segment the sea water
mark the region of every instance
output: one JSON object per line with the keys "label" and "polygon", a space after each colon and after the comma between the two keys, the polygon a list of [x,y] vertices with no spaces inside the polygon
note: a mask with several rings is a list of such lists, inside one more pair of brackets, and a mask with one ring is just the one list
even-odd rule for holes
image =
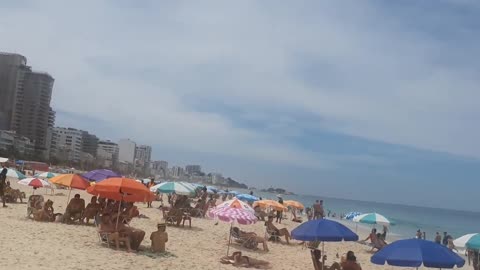
{"label": "sea water", "polygon": [[[353,200],[302,195],[282,195],[284,200],[295,200],[301,202],[307,207],[312,205],[317,200],[323,200],[326,212],[336,213],[338,218],[341,213],[345,214],[349,212],[356,211],[363,213],[368,213],[375,212],[383,215],[396,223],[390,227],[389,231],[401,238],[414,238],[418,229],[426,233],[427,239],[433,240],[437,231],[443,236],[443,232],[447,232],[454,238],[470,233],[475,233],[480,232],[480,213],[457,210],[453,210],[394,204]],[[277,199],[275,194],[254,191],[254,195],[262,198]],[[376,227],[381,230],[381,226]]]}

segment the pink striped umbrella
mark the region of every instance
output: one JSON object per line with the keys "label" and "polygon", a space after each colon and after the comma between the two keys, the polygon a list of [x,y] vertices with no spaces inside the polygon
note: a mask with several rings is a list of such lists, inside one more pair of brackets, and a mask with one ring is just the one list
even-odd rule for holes
{"label": "pink striped umbrella", "polygon": [[209,217],[213,218],[217,218],[222,221],[231,223],[236,222],[240,224],[247,225],[255,223],[257,221],[257,217],[250,211],[245,209],[240,208],[222,207],[216,207],[211,209],[208,213]]}
{"label": "pink striped umbrella", "polygon": [[216,208],[235,208],[239,209],[246,210],[252,213],[252,214],[256,212],[254,210],[251,206],[244,202],[236,198],[228,201],[226,201],[216,206]]}
{"label": "pink striped umbrella", "polygon": [[238,204],[235,203],[233,207],[225,206],[221,207],[217,206],[218,207],[212,208],[208,213],[209,218],[217,218],[222,221],[227,222],[231,224],[229,236],[229,240],[227,248],[227,256],[228,256],[231,240],[231,236],[232,226],[234,222],[245,225],[252,224],[256,222],[257,218],[251,210],[244,208],[238,208]]}

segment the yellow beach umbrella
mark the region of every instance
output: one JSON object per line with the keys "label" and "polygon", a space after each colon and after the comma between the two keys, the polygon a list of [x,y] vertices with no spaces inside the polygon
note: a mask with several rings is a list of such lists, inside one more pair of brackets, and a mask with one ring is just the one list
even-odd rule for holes
{"label": "yellow beach umbrella", "polygon": [[300,210],[304,209],[304,205],[301,203],[297,201],[291,200],[286,200],[285,202],[284,200],[284,205],[288,207],[288,206],[291,207],[295,208],[299,210]]}
{"label": "yellow beach umbrella", "polygon": [[268,208],[270,207],[278,211],[282,211],[286,210],[286,207],[278,202],[273,200],[262,200],[254,202],[253,207],[260,206],[258,207],[264,208]]}

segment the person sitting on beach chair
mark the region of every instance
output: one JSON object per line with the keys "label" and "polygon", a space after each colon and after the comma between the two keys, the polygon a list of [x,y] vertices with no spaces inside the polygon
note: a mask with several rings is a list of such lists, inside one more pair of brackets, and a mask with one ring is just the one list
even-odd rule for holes
{"label": "person sitting on beach chair", "polygon": [[[327,257],[325,254],[322,258],[321,253],[321,251],[317,249],[312,249],[314,250],[310,250],[313,264],[315,270],[341,270],[341,267],[339,263],[335,262],[330,266],[325,266],[325,262],[326,262]],[[322,267],[323,265],[323,269]]]}
{"label": "person sitting on beach chair", "polygon": [[264,251],[269,251],[267,243],[267,240],[263,237],[258,236],[256,233],[252,232],[245,232],[241,230],[237,227],[233,227],[231,231],[231,234],[233,238],[234,238],[244,246],[244,247],[252,249],[256,249],[258,245],[258,243],[262,243]]}
{"label": "person sitting on beach chair", "polygon": [[110,214],[107,213],[102,215],[100,224],[98,228],[98,233],[107,236],[105,240],[109,246],[110,242],[114,242],[117,249],[119,250],[120,242],[124,242],[128,252],[132,251],[130,243],[130,238],[129,234],[125,231],[121,231],[116,228],[116,224],[111,218]]}
{"label": "person sitting on beach chair", "polygon": [[267,232],[270,236],[276,238],[281,236],[285,236],[285,239],[288,245],[291,237],[289,232],[286,228],[278,229],[273,223],[274,216],[269,214],[267,222],[265,224]]}
{"label": "person sitting on beach chair", "polygon": [[41,209],[33,209],[33,219],[36,221],[48,222],[52,222],[56,219],[55,218],[53,207],[53,201],[52,201],[48,199],[43,205]]}
{"label": "person sitting on beach chair", "polygon": [[220,259],[221,264],[231,264],[236,267],[254,268],[259,269],[270,269],[271,267],[269,263],[269,262],[252,258],[251,258],[247,256],[242,256],[242,254],[240,251],[236,251],[230,256],[225,256]]}
{"label": "person sitting on beach chair", "polygon": [[90,219],[92,219],[100,212],[101,206],[98,202],[97,204],[97,198],[96,196],[92,196],[91,201],[86,207],[84,211],[83,212],[82,223],[85,219],[87,224],[88,224]]}
{"label": "person sitting on beach chair", "polygon": [[64,217],[64,222],[69,223],[74,222],[77,220],[82,221],[83,213],[85,209],[85,200],[81,199],[79,194],[75,194],[74,198],[71,199],[65,211]]}
{"label": "person sitting on beach chair", "polygon": [[31,218],[32,215],[34,210],[39,210],[43,208],[44,198],[42,195],[31,195],[28,200],[27,207],[27,218]]}

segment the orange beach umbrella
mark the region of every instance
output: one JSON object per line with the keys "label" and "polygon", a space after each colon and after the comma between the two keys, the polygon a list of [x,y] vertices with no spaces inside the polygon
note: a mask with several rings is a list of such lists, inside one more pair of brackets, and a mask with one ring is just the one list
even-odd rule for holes
{"label": "orange beach umbrella", "polygon": [[88,187],[90,186],[90,182],[81,176],[77,174],[63,174],[56,176],[49,179],[50,182],[57,185],[68,187],[70,188],[67,200],[68,203],[70,197],[71,189],[76,188],[74,189],[79,189],[84,190]]}
{"label": "orange beach umbrella", "polygon": [[262,200],[254,202],[253,207],[254,207],[258,206],[262,208],[266,208],[270,207],[274,209],[275,210],[282,211],[286,210],[286,207],[278,202],[273,200]]}
{"label": "orange beach umbrella", "polygon": [[285,202],[284,200],[284,205],[288,207],[289,206],[297,209],[300,210],[304,209],[304,205],[301,203],[297,201],[291,200],[286,200]]}
{"label": "orange beach umbrella", "polygon": [[50,178],[49,181],[54,184],[72,188],[84,190],[88,187],[90,186],[90,182],[81,176],[77,174],[63,174]]}
{"label": "orange beach umbrella", "polygon": [[104,198],[111,199],[119,201],[134,202],[139,202],[152,201],[156,196],[146,187],[142,184],[133,179],[127,178],[113,177],[115,178],[109,178],[97,183],[94,185],[87,188],[87,192],[93,195],[96,195]]}

